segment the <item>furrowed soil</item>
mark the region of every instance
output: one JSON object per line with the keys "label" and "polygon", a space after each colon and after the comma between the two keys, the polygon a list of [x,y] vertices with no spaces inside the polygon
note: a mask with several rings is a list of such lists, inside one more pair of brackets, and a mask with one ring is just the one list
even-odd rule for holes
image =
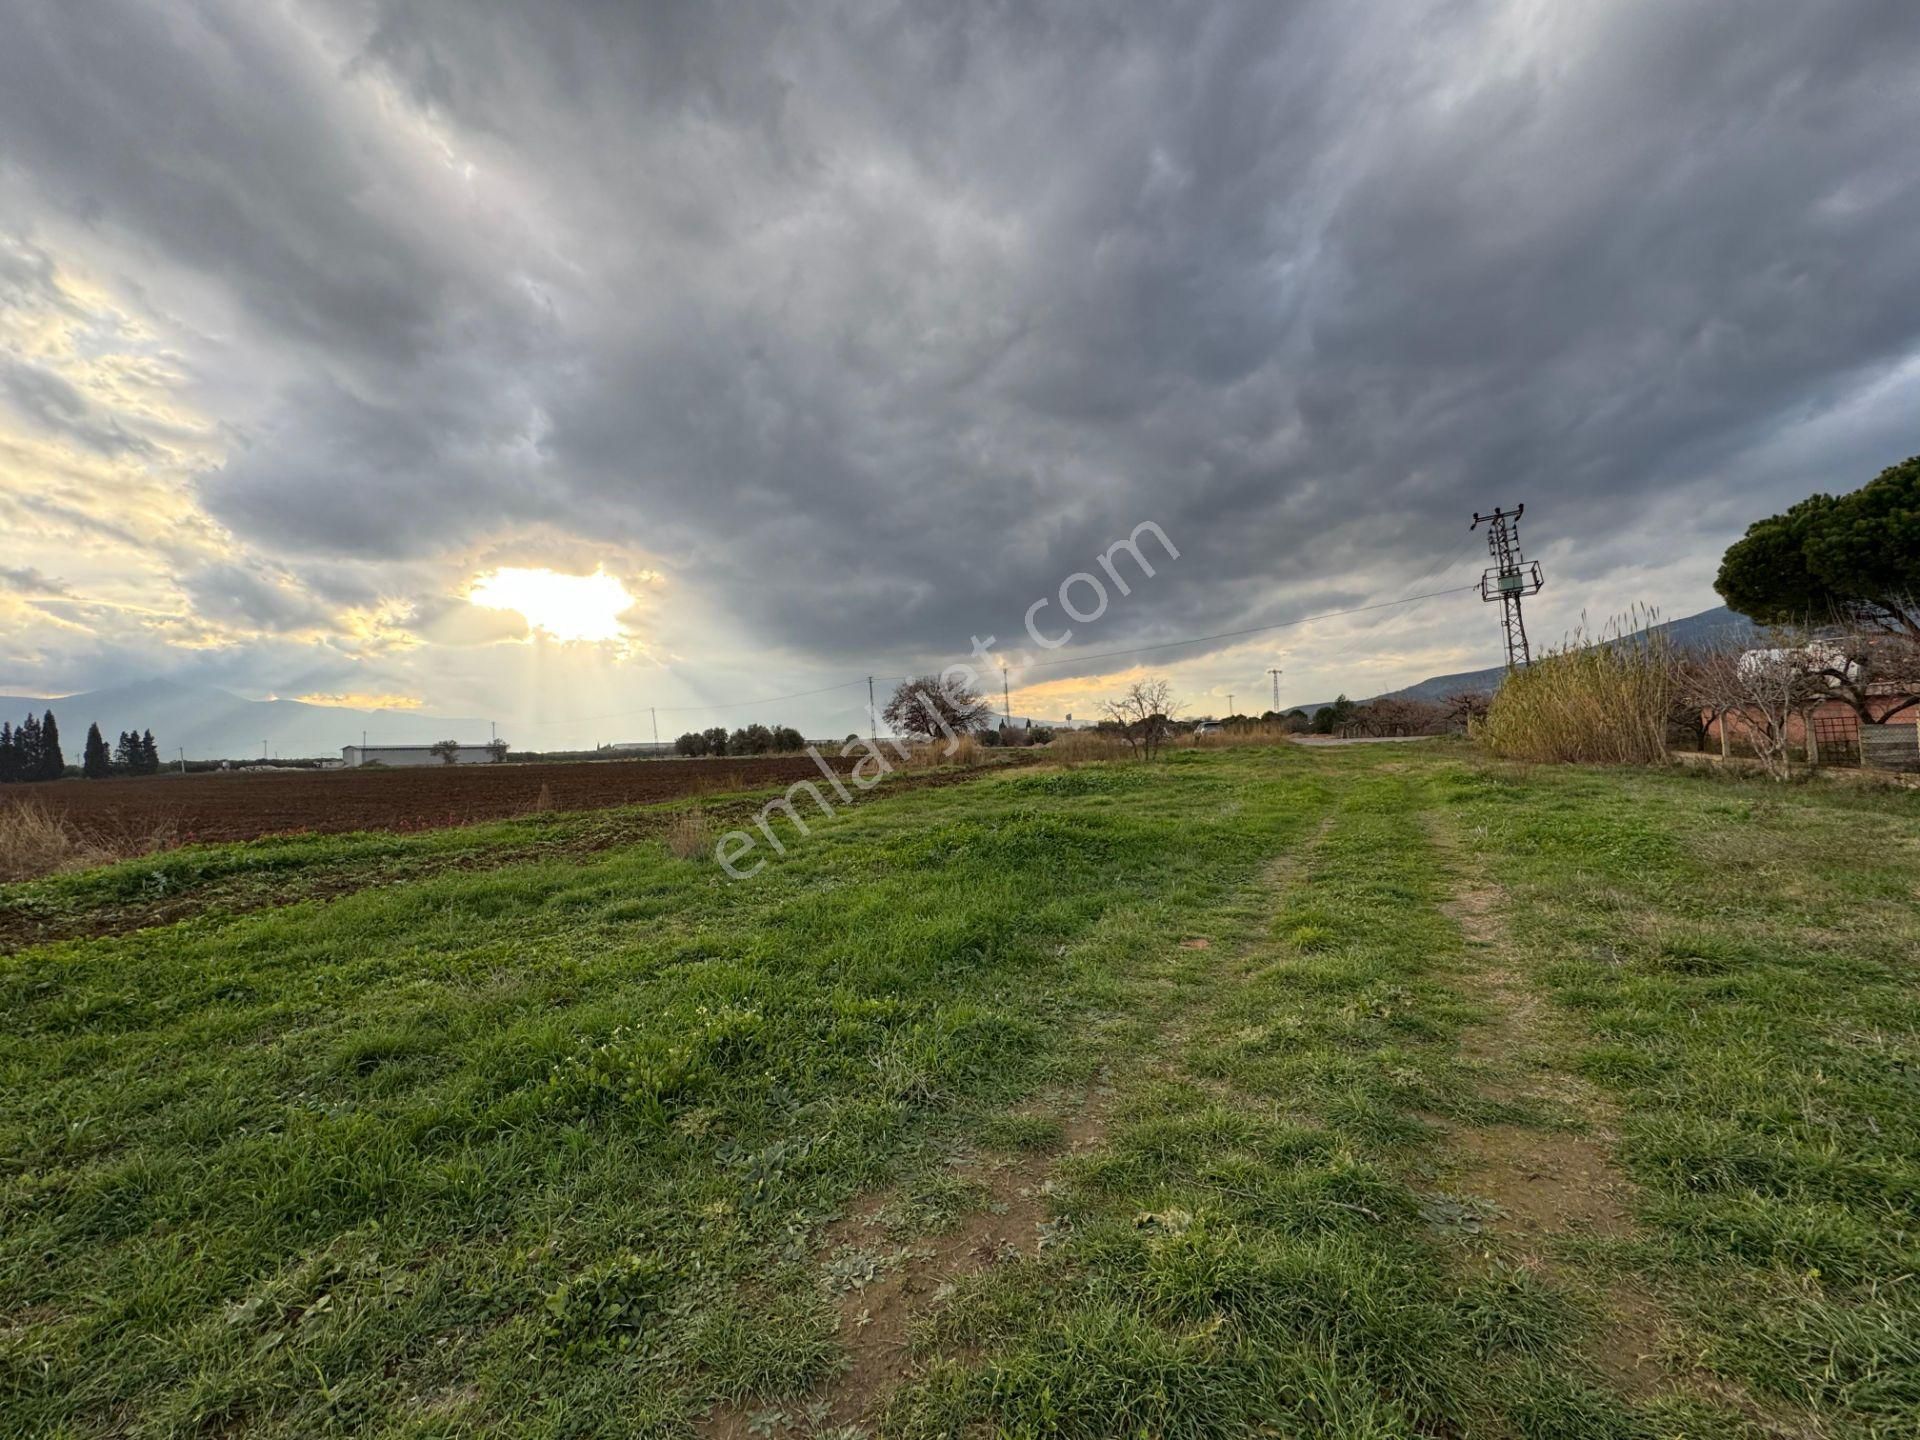
{"label": "furrowed soil", "polygon": [[[68,820],[84,835],[114,838],[167,829],[178,843],[231,841],[292,833],[334,834],[368,830],[409,833],[519,815],[538,809],[576,811],[786,785],[808,778],[826,784],[819,768],[806,755],[748,758],[616,760],[542,764],[456,765],[392,769],[250,771],[68,781],[22,787],[12,799],[29,800]],[[858,759],[827,756],[826,762],[844,776]]]}
{"label": "furrowed soil", "polygon": [[[990,769],[890,788],[783,840],[750,881],[668,852],[644,809],[527,818],[435,833],[256,840],[46,882],[0,889],[61,917],[65,938],[0,958],[0,1435],[651,1437],[798,1440],[1300,1436],[1886,1440],[1920,1433],[1920,1003],[1920,797],[1671,771],[1513,767],[1440,739],[1420,745],[1175,751],[1160,762]],[[154,884],[200,886],[187,919],[129,910]]]}

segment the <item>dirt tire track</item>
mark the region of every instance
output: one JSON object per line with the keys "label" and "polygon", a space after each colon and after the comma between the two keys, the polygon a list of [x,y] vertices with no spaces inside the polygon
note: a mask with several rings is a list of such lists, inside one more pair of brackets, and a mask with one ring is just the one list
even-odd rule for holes
{"label": "dirt tire track", "polygon": [[[1545,1058],[1566,1048],[1543,996],[1510,965],[1506,933],[1498,915],[1505,894],[1481,877],[1451,832],[1431,813],[1425,818],[1429,840],[1455,879],[1453,894],[1440,908],[1459,927],[1468,952],[1458,975],[1465,993],[1487,1006],[1489,1017],[1465,1030],[1459,1047],[1463,1056],[1489,1072],[1480,1092],[1492,1099],[1531,1099],[1576,1112],[1591,1124],[1588,1134],[1523,1125],[1443,1126],[1461,1167],[1457,1182],[1466,1194],[1496,1207],[1490,1229],[1510,1257],[1567,1285],[1580,1282],[1554,1254],[1557,1242],[1575,1234],[1622,1240],[1636,1233],[1632,1213],[1634,1187],[1613,1157],[1618,1140],[1613,1109],[1592,1087]],[[1606,1285],[1597,1298],[1608,1323],[1588,1348],[1589,1356],[1625,1395],[1647,1396],[1664,1387],[1672,1377],[1660,1359],[1670,1323],[1662,1307],[1639,1282],[1622,1279]]]}
{"label": "dirt tire track", "polygon": [[[895,1262],[876,1281],[838,1295],[838,1328],[847,1348],[847,1366],[807,1398],[825,1409],[815,1428],[875,1426],[895,1392],[919,1372],[907,1345],[912,1322],[938,1299],[942,1285],[1006,1260],[1039,1252],[1051,1177],[1060,1160],[1089,1152],[1103,1142],[1118,1090],[1104,1068],[1075,1104],[1019,1108],[1015,1114],[1060,1114],[1063,1123],[1061,1143],[1049,1150],[994,1163],[981,1170],[975,1160],[959,1167],[984,1181],[989,1196],[984,1208],[967,1213],[955,1227],[899,1251]],[[1268,922],[1297,880],[1306,854],[1328,832],[1334,818],[1329,814],[1311,835],[1274,858],[1246,887],[1266,901],[1262,908]],[[1134,1072],[1140,1077],[1166,1078],[1180,1069],[1177,1053],[1188,1044],[1198,1004],[1190,998],[1168,1002],[1154,1051]],[[824,1260],[857,1248],[856,1239],[879,1225],[897,1189],[872,1192],[823,1231],[820,1252]],[[1168,936],[1165,959],[1171,967],[1203,956],[1211,967],[1234,966],[1242,974],[1258,938],[1229,951],[1205,935]],[[695,1429],[704,1440],[754,1440],[748,1424],[755,1414],[809,1403],[791,1401],[784,1407],[748,1401],[717,1406]]]}

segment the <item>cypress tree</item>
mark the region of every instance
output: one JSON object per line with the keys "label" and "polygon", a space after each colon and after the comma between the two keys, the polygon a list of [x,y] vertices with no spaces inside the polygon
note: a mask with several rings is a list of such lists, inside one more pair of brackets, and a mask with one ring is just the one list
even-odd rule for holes
{"label": "cypress tree", "polygon": [[149,728],[140,737],[141,773],[150,775],[158,773],[160,766],[159,757],[155,740]]}
{"label": "cypress tree", "polygon": [[90,779],[105,778],[111,774],[112,764],[111,755],[96,722],[90,725],[84,746],[82,769],[83,776]]}
{"label": "cypress tree", "polygon": [[44,713],[40,728],[40,758],[39,777],[45,779],[59,779],[65,774],[65,760],[61,749],[56,719],[53,713],[49,710]]}
{"label": "cypress tree", "polygon": [[30,713],[15,733],[17,780],[32,781],[40,778],[41,740],[41,728],[38,720]]}
{"label": "cypress tree", "polygon": [[14,734],[11,722],[0,722],[0,783],[8,783],[18,779]]}

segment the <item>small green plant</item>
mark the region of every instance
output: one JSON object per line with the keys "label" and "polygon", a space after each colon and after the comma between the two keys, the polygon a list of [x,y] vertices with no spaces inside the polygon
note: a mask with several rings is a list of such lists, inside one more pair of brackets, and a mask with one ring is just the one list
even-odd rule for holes
{"label": "small green plant", "polygon": [[659,1320],[662,1303],[675,1280],[671,1268],[656,1255],[623,1254],[575,1279],[562,1283],[545,1296],[543,1338],[566,1359],[582,1359],[607,1351],[632,1349]]}

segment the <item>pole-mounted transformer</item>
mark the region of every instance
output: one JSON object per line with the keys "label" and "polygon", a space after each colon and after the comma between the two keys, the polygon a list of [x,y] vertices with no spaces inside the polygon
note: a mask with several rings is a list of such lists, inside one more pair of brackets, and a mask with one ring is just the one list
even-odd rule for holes
{"label": "pole-mounted transformer", "polygon": [[1501,603],[1508,667],[1525,666],[1531,661],[1522,612],[1522,597],[1542,590],[1544,582],[1539,562],[1523,559],[1517,527],[1524,510],[1524,503],[1509,512],[1497,508],[1489,515],[1474,514],[1470,530],[1487,523],[1489,552],[1495,563],[1484,572],[1480,587],[1483,601]]}

